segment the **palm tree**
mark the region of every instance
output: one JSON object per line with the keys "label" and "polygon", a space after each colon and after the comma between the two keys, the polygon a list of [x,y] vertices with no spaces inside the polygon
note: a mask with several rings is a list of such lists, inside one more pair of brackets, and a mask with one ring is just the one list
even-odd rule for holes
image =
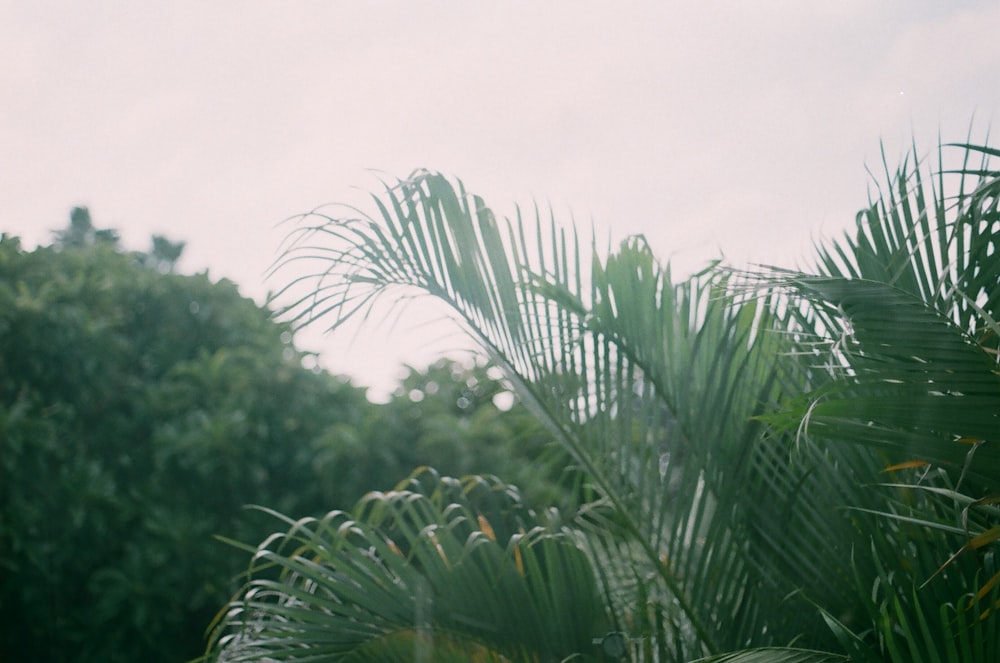
{"label": "palm tree", "polygon": [[[905,164],[887,179],[890,185],[858,216],[856,233],[820,253],[814,274],[774,273],[764,280],[787,291],[799,306],[799,324],[828,346],[830,382],[808,392],[781,415],[823,449],[863,448],[875,454],[886,477],[875,487],[859,486],[868,505],[855,498],[842,504],[856,514],[875,515],[867,549],[854,552],[870,557],[869,573],[856,573],[857,595],[871,622],[864,639],[827,614],[827,620],[845,642],[845,649],[861,660],[987,661],[1000,657],[1000,634],[995,619],[1000,573],[993,556],[1000,533],[995,506],[1000,488],[1000,364],[1000,316],[1000,172],[988,166],[1000,152],[988,147],[960,144],[947,147],[958,151],[959,165],[951,169],[941,165],[926,184],[920,166]],[[942,147],[938,162],[946,163]]]}
{"label": "palm tree", "polygon": [[[992,149],[965,145],[955,149],[983,160],[925,184],[918,165],[906,162],[858,219],[857,232],[823,250],[815,274],[769,270],[744,275],[717,265],[676,284],[640,237],[609,251],[534,211],[501,223],[480,199],[441,175],[421,171],[372,197],[378,214],[344,219],[310,214],[294,233],[283,263],[311,263],[314,276],[294,280],[282,294],[294,300],[287,313],[300,322],[327,320],[333,329],[383,296],[399,302],[417,293],[443,301],[568,451],[595,497],[570,514],[521,514],[522,528],[556,547],[567,572],[542,562],[528,570],[516,561],[530,546],[497,537],[495,554],[509,561],[469,587],[465,602],[419,586],[448,587],[455,568],[474,561],[485,532],[468,524],[497,518],[455,498],[464,527],[447,525],[435,511],[412,514],[414,532],[451,532],[454,549],[427,535],[408,538],[408,552],[393,557],[393,536],[363,503],[350,518],[338,514],[318,525],[296,525],[278,541],[298,540],[300,548],[261,546],[256,556],[285,570],[276,581],[253,566],[247,590],[216,630],[216,641],[229,636],[254,660],[300,660],[328,654],[330,660],[418,660],[429,635],[396,650],[386,643],[423,628],[436,642],[463,642],[465,660],[547,660],[724,661],[992,661],[1000,652],[995,561],[1000,393],[997,362],[1000,310],[1000,216],[997,211],[1000,175],[988,167]],[[524,605],[562,610],[568,595],[580,613],[538,622],[559,647],[545,648],[546,636],[513,619],[477,631],[478,615],[518,615]],[[357,575],[339,569],[339,558],[369,565],[365,588],[390,588],[396,598],[382,602],[356,591]],[[552,599],[547,603],[503,587],[503,578],[516,578]],[[453,610],[423,624],[417,595]],[[569,588],[592,576],[596,590],[577,596]],[[349,644],[340,649],[316,649],[330,637]],[[363,606],[366,612],[349,613],[329,604]],[[394,505],[419,494],[402,487]],[[606,623],[593,619],[596,596]]]}

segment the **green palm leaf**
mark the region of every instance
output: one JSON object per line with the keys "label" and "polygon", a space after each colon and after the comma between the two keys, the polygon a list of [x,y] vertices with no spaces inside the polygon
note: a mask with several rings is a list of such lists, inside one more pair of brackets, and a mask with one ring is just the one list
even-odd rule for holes
{"label": "green palm leaf", "polygon": [[762,648],[701,659],[693,663],[835,663],[847,661],[847,657],[816,651],[786,648]]}
{"label": "green palm leaf", "polygon": [[472,476],[462,481],[439,477],[425,469],[390,493],[374,493],[365,497],[351,514],[335,511],[324,518],[291,522],[288,532],[273,537],[256,549],[246,589],[234,600],[212,635],[221,661],[292,660],[363,661],[478,660],[482,661],[589,659],[594,652],[593,634],[603,632],[604,615],[589,561],[570,535],[540,524],[521,504],[513,489],[493,479]]}
{"label": "green palm leaf", "polygon": [[[846,503],[858,517],[874,517],[869,556],[855,558],[856,592],[874,627],[864,643],[827,612],[828,621],[850,650],[859,646],[866,660],[988,661],[999,645],[995,614],[969,607],[987,599],[997,574],[993,567],[994,541],[980,538],[996,524],[996,515],[980,507],[998,493],[1000,424],[1000,372],[998,368],[996,323],[1000,218],[997,214],[997,171],[985,166],[994,149],[963,145],[960,168],[923,179],[919,168],[904,167],[891,177],[886,192],[858,217],[858,232],[821,253],[818,275],[774,271],[764,280],[791,295],[790,315],[817,349],[817,376],[827,375],[782,414],[768,418],[775,426],[799,430],[800,440],[832,451],[850,446],[869,449],[898,481],[891,486],[873,487]],[[984,159],[978,167],[968,166],[977,153]],[[948,197],[943,193],[953,186],[958,192]]]}
{"label": "green palm leaf", "polygon": [[[1000,439],[1000,379],[995,358],[950,319],[930,305],[885,283],[866,280],[796,275],[786,281],[802,297],[824,308],[828,317],[843,316],[842,337],[836,341],[837,358],[845,366],[838,380],[810,395],[809,432],[826,435],[825,429],[835,427],[837,436],[895,449],[893,463],[914,459],[963,467],[973,441]],[[974,471],[992,478],[1000,469],[1000,456],[991,444],[977,450]]]}
{"label": "green palm leaf", "polygon": [[[784,452],[757,448],[766,426],[754,417],[778,401],[784,383],[775,358],[783,338],[761,332],[775,322],[767,309],[752,302],[738,308],[719,295],[726,284],[710,272],[675,286],[641,239],[627,240],[617,252],[602,260],[594,245],[586,256],[576,235],[536,216],[532,225],[519,216],[504,227],[479,199],[440,176],[422,172],[376,199],[380,218],[330,219],[304,231],[288,254],[287,261],[321,260],[306,295],[293,300],[288,312],[300,322],[332,316],[331,327],[341,323],[374,298],[397,287],[397,298],[417,290],[444,301],[489,354],[507,369],[523,398],[557,435],[589,478],[611,512],[588,509],[590,553],[599,564],[620,628],[645,638],[662,657],[692,658],[758,639],[785,644],[819,621],[818,613],[796,611],[776,629],[772,596],[775,566],[767,562],[771,532],[752,524],[765,494],[782,503],[796,483],[767,478]],[[816,548],[809,551],[807,565],[789,558],[787,566],[816,572],[835,594],[841,569],[830,569]],[[779,579],[777,584],[791,590],[795,585]]]}
{"label": "green palm leaf", "polygon": [[[926,189],[918,167],[911,173],[905,165],[888,187],[889,192],[859,216],[858,232],[821,254],[820,275],[774,271],[768,284],[782,288],[810,306],[809,326],[826,334],[832,352],[827,364],[832,382],[811,392],[787,421],[794,424],[808,413],[809,433],[872,444],[891,452],[889,464],[916,459],[943,464],[978,476],[994,485],[1000,466],[996,444],[977,444],[1000,439],[1000,367],[997,351],[997,294],[1000,275],[996,253],[1000,246],[1000,215],[996,214],[998,171],[967,166],[971,154],[992,155],[996,150],[965,145],[958,182],[958,195],[944,198],[945,170],[940,171],[936,185]],[[975,463],[968,464],[970,445],[975,445]]]}
{"label": "green palm leaf", "polygon": [[[581,507],[571,535],[597,573],[614,631],[625,633],[633,660],[684,661],[712,655],[726,660],[834,660],[836,648],[862,660],[907,660],[941,633],[944,640],[926,660],[954,660],[953,652],[989,655],[996,619],[970,617],[969,596],[988,606],[994,571],[974,555],[992,551],[993,540],[941,568],[947,556],[992,527],[992,511],[979,500],[995,493],[999,328],[997,255],[1000,220],[990,149],[966,147],[962,167],[926,179],[906,164],[858,221],[857,233],[821,252],[817,274],[773,272],[762,281],[770,294],[759,301],[732,296],[733,277],[715,268],[676,284],[639,237],[607,255],[539,213],[499,222],[481,200],[440,175],[421,172],[374,197],[374,217],[323,218],[298,230],[279,268],[308,263],[312,275],[295,279],[279,296],[291,301],[286,313],[301,324],[323,318],[332,328],[386,300],[395,305],[425,294],[442,302],[507,374],[527,404],[561,441],[600,499]],[[419,532],[412,564],[445,575],[439,541]],[[458,629],[467,645],[505,652],[487,633]],[[477,609],[498,619],[513,606],[501,602]],[[957,176],[959,195],[943,196]],[[390,647],[377,637],[364,646]],[[465,605],[455,614],[480,614]]]}

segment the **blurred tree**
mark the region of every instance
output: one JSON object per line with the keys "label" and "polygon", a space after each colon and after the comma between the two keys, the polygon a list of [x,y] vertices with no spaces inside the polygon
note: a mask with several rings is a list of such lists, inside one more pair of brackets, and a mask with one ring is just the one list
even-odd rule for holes
{"label": "blurred tree", "polygon": [[325,510],[305,449],[329,427],[361,421],[367,405],[363,392],[340,380],[303,369],[288,329],[272,322],[267,311],[241,296],[231,282],[212,283],[206,276],[163,275],[141,265],[89,222],[89,214],[77,211],[55,247],[23,252],[16,238],[0,241],[0,518],[0,660],[176,660],[198,653],[203,623],[232,588],[225,581],[236,573],[232,551],[211,539],[213,534],[240,536],[259,531],[240,509],[247,502],[278,503],[292,510]]}
{"label": "blurred tree", "polygon": [[[390,405],[374,406],[348,380],[303,367],[304,355],[293,347],[291,328],[274,322],[268,310],[241,296],[233,282],[171,273],[184,244],[154,237],[151,255],[123,252],[113,231],[95,229],[87,208],[75,208],[67,229],[56,233],[55,245],[26,252],[16,237],[0,237],[0,623],[0,661],[178,661],[201,653],[205,624],[238,586],[235,578],[246,565],[241,552],[212,539],[214,534],[246,541],[260,540],[272,527],[265,515],[242,508],[250,502],[305,516],[349,506],[368,490],[389,488],[419,465],[450,457],[473,467],[475,458],[498,474],[512,468],[520,481],[532,455],[546,445],[544,434],[516,408],[504,413],[489,400],[502,387],[481,368],[436,365],[426,377],[414,370]],[[483,436],[482,454],[464,449],[474,435]],[[422,404],[410,397],[419,383],[425,386]]]}
{"label": "blurred tree", "polygon": [[144,256],[147,260],[147,264],[164,273],[173,272],[185,246],[185,242],[173,242],[165,237],[158,235],[152,235],[152,244],[150,252]]}
{"label": "blurred tree", "polygon": [[504,381],[502,371],[479,360],[459,361],[441,359],[422,371],[411,368],[385,407],[376,412],[379,421],[368,428],[365,439],[374,442],[381,456],[392,459],[402,480],[415,466],[431,465],[445,475],[496,474],[521,488],[525,502],[536,508],[548,505],[572,506],[579,491],[579,474],[573,471],[569,455],[529,411]]}
{"label": "blurred tree", "polygon": [[55,245],[63,247],[81,247],[100,243],[116,246],[120,240],[116,231],[109,229],[95,229],[88,207],[73,207],[70,213],[70,224],[65,230],[55,232]]}

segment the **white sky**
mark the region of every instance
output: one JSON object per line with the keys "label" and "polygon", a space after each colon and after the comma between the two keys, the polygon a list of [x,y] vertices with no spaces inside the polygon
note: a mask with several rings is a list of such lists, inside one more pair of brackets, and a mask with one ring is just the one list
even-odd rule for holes
{"label": "white sky", "polygon": [[[972,122],[980,140],[1000,114],[1000,0],[751,0],[676,2],[268,1],[0,0],[0,231],[20,235],[28,245],[49,241],[52,230],[66,226],[72,205],[89,205],[97,226],[117,228],[129,248],[146,248],[152,232],[188,242],[182,269],[231,278],[258,301],[282,283],[262,280],[285,232],[276,223],[324,203],[351,200],[379,183],[371,168],[398,177],[422,166],[458,176],[502,213],[535,199],[553,206],[558,217],[609,228],[615,238],[643,232],[661,257],[685,272],[717,256],[791,266],[807,255],[814,238],[846,228],[866,199],[866,165],[880,168],[879,141],[884,141],[893,167],[914,135],[925,154],[943,140],[963,140]],[[323,348],[324,364],[364,385],[390,386],[402,362],[422,364],[428,359],[427,338],[404,325],[302,340],[304,345]]]}

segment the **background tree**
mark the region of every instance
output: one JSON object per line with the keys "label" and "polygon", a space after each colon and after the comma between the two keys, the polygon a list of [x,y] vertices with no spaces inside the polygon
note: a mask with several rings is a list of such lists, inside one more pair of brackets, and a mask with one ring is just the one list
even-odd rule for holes
{"label": "background tree", "polygon": [[293,347],[291,327],[273,321],[270,311],[241,296],[232,282],[170,273],[183,245],[162,239],[151,255],[123,251],[110,232],[95,229],[87,211],[78,207],[53,246],[24,251],[15,237],[0,238],[0,623],[0,660],[65,661],[179,661],[203,651],[205,625],[236,588],[244,564],[241,552],[212,538],[217,535],[244,541],[262,539],[272,527],[270,518],[243,505],[262,504],[299,516],[317,516],[352,504],[369,489],[389,489],[421,463],[464,457],[474,466],[476,435],[482,435],[483,456],[497,472],[527,461],[525,454],[506,458],[495,448],[499,434],[531,441],[532,449],[545,445],[532,419],[497,410],[486,396],[459,409],[452,375],[462,376],[464,390],[475,373],[485,389],[499,389],[483,367],[472,369],[443,364],[431,371],[441,397],[427,391],[423,403],[438,432],[434,442],[419,443],[431,428],[401,413],[413,404],[405,393],[388,406],[373,406],[348,380],[303,367],[303,354]]}
{"label": "background tree", "polygon": [[184,242],[173,242],[163,236],[157,235],[153,235],[151,248],[149,252],[141,255],[148,265],[162,272],[172,272],[183,251],[185,244]]}
{"label": "background tree", "polygon": [[[389,475],[404,477],[416,467],[431,465],[442,474],[457,477],[476,474],[495,474],[520,487],[524,501],[534,508],[561,505],[569,508],[578,499],[581,487],[569,457],[513,393],[498,368],[470,358],[466,361],[440,359],[424,370],[410,369],[385,406],[371,411],[378,419],[365,428],[364,443],[370,446],[368,462],[373,463],[370,474],[354,473],[358,496],[375,484],[373,478]],[[358,468],[360,462],[338,464]]]}
{"label": "background tree", "polygon": [[61,247],[81,247],[88,246],[98,243],[116,246],[119,241],[117,232],[110,229],[98,229],[94,227],[89,209],[85,207],[74,207],[70,214],[70,224],[65,230],[55,232],[55,245]]}

